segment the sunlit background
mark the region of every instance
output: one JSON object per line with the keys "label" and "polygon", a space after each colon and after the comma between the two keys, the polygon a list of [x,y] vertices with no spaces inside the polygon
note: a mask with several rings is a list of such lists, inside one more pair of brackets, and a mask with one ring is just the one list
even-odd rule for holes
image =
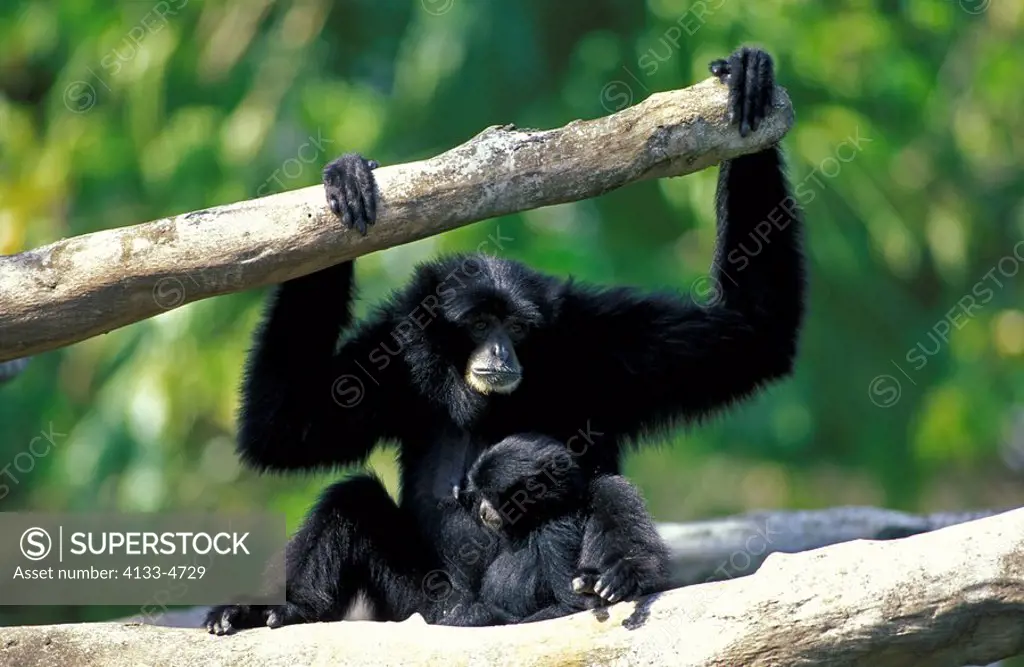
{"label": "sunlit background", "polygon": [[[502,3],[471,0],[257,0],[12,1],[0,3],[0,254],[13,253],[71,236],[315,184],[324,162],[351,149],[390,165],[434,155],[497,123],[547,128],[616,111],[659,90],[683,87],[707,77],[707,63],[749,40],[769,48],[796,110],[797,124],[784,141],[798,198],[805,204],[812,285],[807,327],[795,376],[730,413],[628,457],[627,468],[659,520],[689,520],[764,508],[810,508],[859,503],[917,511],[1024,505],[1024,244],[1023,124],[1024,2],[852,0],[846,2],[703,0],[535,0]],[[23,374],[0,388],[0,510],[239,510],[253,507],[285,512],[293,528],[331,475],[265,478],[241,468],[233,450],[240,370],[266,291],[258,290],[203,301],[33,359]],[[404,281],[415,262],[442,252],[473,248],[500,228],[505,254],[550,272],[593,281],[687,288],[709,266],[714,240],[714,169],[686,177],[632,185],[602,198],[504,217],[357,260],[364,307]],[[0,624],[102,619],[132,613],[122,608],[0,608]],[[382,450],[370,461],[397,493],[393,451]],[[43,434],[54,443],[44,456],[24,455],[32,439]]]}

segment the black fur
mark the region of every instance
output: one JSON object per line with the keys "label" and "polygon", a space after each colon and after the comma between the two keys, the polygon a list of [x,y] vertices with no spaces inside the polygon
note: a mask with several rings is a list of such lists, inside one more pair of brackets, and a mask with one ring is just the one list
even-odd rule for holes
{"label": "black fur", "polygon": [[619,475],[602,475],[592,480],[566,445],[541,435],[511,436],[483,452],[470,469],[465,487],[460,490],[460,502],[476,516],[489,515],[501,537],[503,547],[485,572],[477,600],[463,602],[441,621],[449,625],[486,625],[528,622],[552,618],[664,590],[668,580],[668,552],[647,512],[638,490]]}
{"label": "black fur", "polygon": [[[515,433],[542,433],[568,445],[588,476],[618,474],[621,447],[645,433],[696,420],[745,397],[791,370],[805,303],[800,214],[785,177],[778,147],[722,163],[717,192],[718,243],[711,275],[715,298],[703,305],[677,293],[646,293],[629,287],[595,288],[540,274],[517,262],[485,256],[453,256],[420,266],[410,282],[361,323],[352,321],[353,265],[350,261],[283,284],[271,302],[250,358],[243,390],[239,449],[246,462],[260,469],[281,471],[321,469],[361,463],[382,438],[399,442],[402,494],[396,506],[376,481],[362,477],[329,488],[290,545],[287,561],[288,604],[280,610],[221,607],[211,611],[206,626],[217,634],[267,621],[271,624],[341,618],[358,590],[368,591],[380,619],[401,620],[417,609],[436,623],[460,601],[473,598],[500,545],[452,498],[452,491],[484,449]],[[514,347],[522,367],[521,384],[509,394],[478,394],[465,380],[465,363],[473,345],[466,326],[478,310],[518,317],[530,330]],[[768,111],[774,80],[769,55],[745,47],[711,67],[729,85],[734,121],[742,134],[754,130]],[[372,222],[377,200],[369,162],[350,154],[326,166],[325,182],[332,209],[361,231]]]}

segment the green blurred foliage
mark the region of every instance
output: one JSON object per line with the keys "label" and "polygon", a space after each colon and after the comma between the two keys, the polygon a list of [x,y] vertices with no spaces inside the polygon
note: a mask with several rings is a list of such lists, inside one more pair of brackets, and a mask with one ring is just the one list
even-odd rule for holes
{"label": "green blurred foliage", "polygon": [[[703,517],[761,507],[814,507],[858,502],[919,510],[1019,505],[1024,499],[1024,378],[1023,246],[1024,228],[1024,127],[1018,120],[1024,101],[1024,4],[981,0],[851,0],[832,2],[705,0],[535,0],[505,3],[462,0],[256,0],[129,2],[13,0],[0,8],[0,253],[14,253],[54,240],[318,183],[320,166],[340,152],[357,150],[388,164],[435,155],[495,123],[547,128],[612,112],[657,90],[683,87],[707,76],[706,63],[748,40],[768,47],[797,110],[798,122],[784,143],[806,212],[811,282],[810,314],[796,375],[727,414],[631,455],[627,467],[661,520]],[[241,468],[232,449],[241,366],[265,293],[249,292],[206,300],[36,358],[21,376],[0,388],[0,509],[68,510],[265,509],[286,512],[293,527],[330,475],[264,479]],[[364,306],[404,281],[415,262],[443,251],[469,249],[500,228],[506,254],[551,272],[593,281],[687,288],[709,265],[714,239],[714,169],[684,178],[636,184],[594,200],[507,216],[358,260]],[[118,610],[0,610],[0,622],[98,618]],[[384,449],[370,462],[395,489],[394,451]],[[26,453],[33,437],[52,430],[55,445],[41,457]]]}

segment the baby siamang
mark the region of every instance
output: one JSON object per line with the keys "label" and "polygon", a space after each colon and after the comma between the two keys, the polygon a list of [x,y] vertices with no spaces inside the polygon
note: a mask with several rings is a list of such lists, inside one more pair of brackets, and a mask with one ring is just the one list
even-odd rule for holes
{"label": "baby siamang", "polygon": [[456,489],[456,497],[484,525],[501,535],[502,547],[484,574],[477,600],[462,602],[440,621],[448,625],[493,625],[543,620],[663,590],[668,584],[668,552],[647,512],[642,497],[633,485],[619,475],[600,475],[591,480],[568,447],[543,435],[514,435],[485,450],[471,467],[464,486]]}
{"label": "baby siamang", "polygon": [[[363,476],[329,486],[288,547],[286,604],[279,607],[223,606],[209,612],[206,627],[218,635],[236,628],[341,619],[359,591],[366,595],[380,620],[401,620],[419,610],[429,622],[440,622],[460,602],[474,598],[501,545],[452,495],[479,453],[511,434],[540,433],[569,445],[587,476],[618,474],[621,449],[641,436],[702,418],[745,397],[792,370],[805,305],[800,211],[790,192],[778,146],[722,163],[717,194],[718,241],[711,273],[715,297],[702,304],[676,293],[647,293],[627,287],[597,288],[541,274],[517,262],[485,256],[454,256],[420,265],[409,283],[358,324],[353,318],[353,265],[351,261],[283,283],[272,299],[248,361],[241,402],[239,450],[246,463],[263,470],[302,471],[361,463],[381,439],[398,442],[402,489],[397,505],[377,480]],[[743,47],[710,68],[728,86],[730,116],[741,136],[755,130],[769,111],[775,82],[771,57],[762,50]],[[364,232],[375,220],[378,200],[370,161],[348,154],[324,168],[327,203],[348,227]]]}

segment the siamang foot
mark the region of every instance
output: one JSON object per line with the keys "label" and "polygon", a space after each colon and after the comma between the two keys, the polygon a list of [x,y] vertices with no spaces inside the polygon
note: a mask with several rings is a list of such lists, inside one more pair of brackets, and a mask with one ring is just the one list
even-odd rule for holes
{"label": "siamang foot", "polygon": [[768,53],[758,48],[744,46],[739,48],[726,59],[713,60],[709,65],[710,72],[730,88],[729,119],[731,123],[738,123],[741,137],[745,137],[751,132],[757,130],[761,122],[771,111],[774,86],[774,70],[772,58]]}
{"label": "siamang foot", "polygon": [[278,628],[283,626],[306,622],[306,619],[297,606],[291,603],[286,602],[285,604],[270,607],[266,616],[266,625],[270,628]]}
{"label": "siamang foot", "polygon": [[239,630],[265,626],[272,628],[304,622],[304,618],[296,606],[289,602],[282,605],[226,605],[214,607],[208,612],[204,625],[210,634],[227,635]]}
{"label": "siamang foot", "polygon": [[376,161],[364,159],[360,154],[350,153],[341,156],[326,165],[323,171],[323,178],[327,201],[332,211],[341,218],[348,228],[356,228],[364,236],[367,232],[367,227],[375,222],[377,213],[378,195],[372,170],[379,166]]}
{"label": "siamang foot", "polygon": [[602,572],[589,570],[580,572],[572,582],[573,591],[579,594],[596,596],[606,603],[611,604],[636,598],[640,592],[639,578],[633,568],[624,560],[620,560]]}
{"label": "siamang foot", "polygon": [[269,607],[261,605],[223,605],[213,607],[207,614],[204,625],[209,633],[219,635],[231,634],[237,630],[258,627],[265,624]]}

